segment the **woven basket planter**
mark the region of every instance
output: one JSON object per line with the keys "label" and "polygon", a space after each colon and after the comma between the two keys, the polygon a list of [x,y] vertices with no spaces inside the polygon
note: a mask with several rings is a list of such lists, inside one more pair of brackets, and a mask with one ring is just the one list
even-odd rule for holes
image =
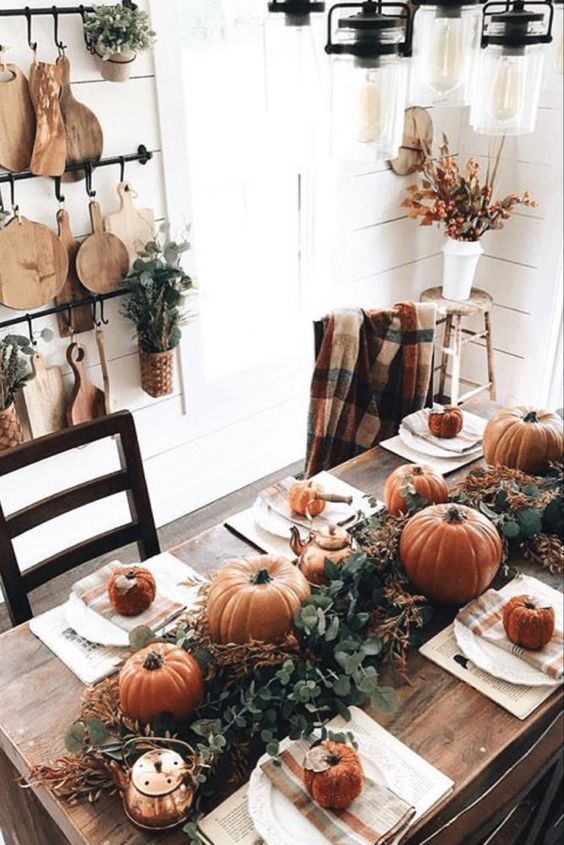
{"label": "woven basket planter", "polygon": [[21,426],[13,403],[7,408],[0,411],[0,452],[12,448],[19,445],[23,442],[23,435]]}
{"label": "woven basket planter", "polygon": [[96,53],[99,63],[100,72],[103,79],[113,82],[124,82],[128,80],[130,76],[133,64],[136,58],[136,54],[131,54],[115,53],[108,59],[104,60],[99,53]]}
{"label": "woven basket planter", "polygon": [[146,353],[140,350],[141,382],[142,389],[149,395],[153,397],[159,397],[171,394],[173,390],[174,350],[156,353]]}

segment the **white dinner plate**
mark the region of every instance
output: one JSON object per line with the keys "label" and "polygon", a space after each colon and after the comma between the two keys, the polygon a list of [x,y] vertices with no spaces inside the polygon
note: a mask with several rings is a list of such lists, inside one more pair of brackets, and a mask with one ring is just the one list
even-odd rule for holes
{"label": "white dinner plate", "polygon": [[430,456],[441,458],[450,458],[477,457],[482,454],[482,444],[463,453],[451,451],[445,448],[444,449],[421,438],[415,435],[404,426],[400,425],[398,434],[404,444],[419,453]]}
{"label": "white dinner plate", "polygon": [[537,669],[515,655],[500,648],[482,636],[475,635],[469,628],[454,619],[454,633],[458,645],[466,657],[480,669],[495,677],[513,684],[531,686],[558,686],[563,682],[559,679],[551,678],[545,673]]}
{"label": "white dinner plate", "polygon": [[[268,845],[328,845],[328,841],[300,812],[271,782],[262,771],[260,765],[268,759],[266,755],[260,759],[251,775],[248,796],[249,811],[257,832]],[[375,781],[390,787],[385,771],[374,762],[378,749],[374,749],[373,753],[361,755],[365,774]]]}

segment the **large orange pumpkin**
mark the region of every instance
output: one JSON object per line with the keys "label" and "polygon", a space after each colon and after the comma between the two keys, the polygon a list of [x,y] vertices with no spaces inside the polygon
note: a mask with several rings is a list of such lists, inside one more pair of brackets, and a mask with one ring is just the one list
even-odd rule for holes
{"label": "large orange pumpkin", "polygon": [[384,501],[389,512],[396,515],[407,512],[407,506],[401,490],[410,479],[417,493],[426,499],[430,504],[443,503],[448,500],[448,487],[442,475],[436,472],[428,465],[407,464],[399,467],[388,476],[384,488]]}
{"label": "large orange pumpkin", "polygon": [[306,788],[316,803],[325,808],[338,809],[345,809],[362,793],[364,777],[361,761],[358,754],[345,744],[327,740],[309,751],[305,758],[303,775]]}
{"label": "large orange pumpkin", "polygon": [[254,640],[271,642],[292,630],[294,613],[310,594],[310,587],[302,572],[286,558],[267,555],[263,555],[227,563],[213,580],[208,594],[207,615],[211,638],[218,643],[244,643]]}
{"label": "large orange pumpkin", "polygon": [[503,607],[502,618],[505,631],[509,639],[515,644],[526,649],[537,650],[548,644],[554,634],[555,624],[555,615],[554,608],[550,606],[542,606],[533,598],[527,595],[519,595],[511,598]]}
{"label": "large orange pumpkin", "polygon": [[119,680],[120,705],[123,713],[144,723],[151,723],[160,713],[170,713],[176,722],[183,721],[200,704],[204,690],[203,676],[197,661],[183,649],[168,643],[154,643],[142,649],[129,658],[120,671]]}
{"label": "large orange pumpkin", "polygon": [[505,466],[518,469],[526,473],[538,474],[548,471],[550,461],[557,461],[561,459],[564,451],[564,422],[558,415],[545,410],[537,410],[527,407],[502,409],[487,423],[483,438],[483,448],[485,460],[490,464]]}
{"label": "large orange pumpkin", "polygon": [[483,514],[467,506],[450,504],[437,504],[424,509],[412,517],[404,528],[400,540],[400,557],[404,570],[418,591],[431,600],[441,604],[462,604],[481,594],[491,583],[499,568],[503,553],[502,543],[495,527]]}

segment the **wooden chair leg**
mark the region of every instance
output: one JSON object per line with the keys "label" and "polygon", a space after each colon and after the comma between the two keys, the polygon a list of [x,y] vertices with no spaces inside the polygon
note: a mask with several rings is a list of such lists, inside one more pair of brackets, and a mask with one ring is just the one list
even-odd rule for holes
{"label": "wooden chair leg", "polygon": [[447,314],[444,327],[441,353],[440,374],[438,390],[440,401],[443,401],[448,367],[448,353],[445,351],[450,348],[453,318],[451,314]]}
{"label": "wooden chair leg", "polygon": [[459,401],[460,391],[461,358],[462,346],[461,315],[455,314],[453,318],[454,344],[454,350],[451,377],[451,387],[450,404],[457,405]]}
{"label": "wooden chair leg", "polygon": [[496,393],[495,372],[493,357],[493,346],[491,330],[491,320],[489,311],[484,312],[484,322],[486,334],[487,367],[488,375],[488,380],[490,384],[489,390],[490,400],[495,401],[497,397]]}

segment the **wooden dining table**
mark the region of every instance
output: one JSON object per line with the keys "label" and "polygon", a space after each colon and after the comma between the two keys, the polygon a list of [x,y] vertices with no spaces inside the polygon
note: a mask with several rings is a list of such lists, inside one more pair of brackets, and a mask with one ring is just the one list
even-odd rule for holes
{"label": "wooden dining table", "polygon": [[[408,832],[402,842],[408,845],[476,845],[480,843],[544,845],[544,831],[549,822],[549,811],[561,777],[562,692],[560,687],[523,722],[445,670],[413,651],[408,659],[407,680],[391,679],[398,689],[399,707],[390,716],[370,712],[384,727],[454,781],[454,790]],[[0,826],[8,845],[181,845],[187,841],[182,831],[155,834],[140,831],[126,820],[118,795],[104,795],[96,804],[82,803],[70,806],[45,789],[22,789],[15,779],[28,773],[31,766],[51,760],[64,753],[63,736],[66,726],[74,720],[84,687],[77,678],[24,624],[0,636]],[[171,549],[171,553],[200,572],[214,572],[231,558],[250,553],[251,545],[221,524]],[[390,472],[405,461],[379,446],[334,469],[332,473],[365,492],[381,498],[385,479]],[[560,589],[560,579],[543,569],[521,561],[512,561],[524,571]],[[447,477],[451,488],[469,469],[468,465]],[[475,409],[487,417],[495,406],[482,404]],[[517,836],[526,824],[529,832],[526,840]],[[452,615],[441,620],[443,626],[452,620]]]}

